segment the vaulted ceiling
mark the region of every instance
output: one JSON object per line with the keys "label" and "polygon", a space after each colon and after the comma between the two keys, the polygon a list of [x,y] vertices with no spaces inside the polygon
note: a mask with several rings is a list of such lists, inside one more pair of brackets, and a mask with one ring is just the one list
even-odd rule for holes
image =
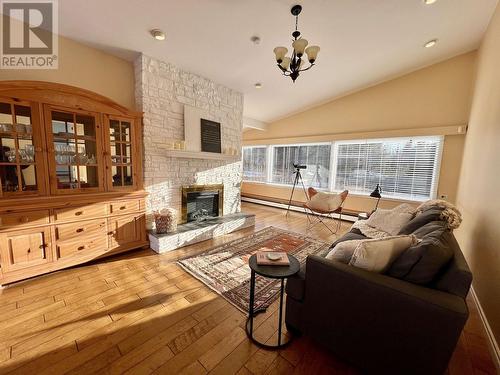
{"label": "vaulted ceiling", "polygon": [[[263,121],[271,121],[359,89],[477,48],[498,0],[439,0],[431,5],[425,5],[422,0],[204,0],[60,0],[59,30],[62,35],[99,48],[131,60],[140,52],[175,64],[181,68],[196,73],[244,93],[245,97],[244,116]],[[288,78],[283,77],[275,65],[273,47],[284,45],[290,49],[294,20],[289,10],[296,3],[304,5],[299,20],[299,29],[305,38],[321,47],[316,66],[298,78],[295,84]],[[162,29],[168,37],[162,42],[153,39],[148,32],[154,28]],[[440,39],[434,48],[423,48],[424,43],[435,38]],[[262,39],[257,46],[249,40],[255,34]],[[261,90],[254,87],[256,82],[263,83]]]}

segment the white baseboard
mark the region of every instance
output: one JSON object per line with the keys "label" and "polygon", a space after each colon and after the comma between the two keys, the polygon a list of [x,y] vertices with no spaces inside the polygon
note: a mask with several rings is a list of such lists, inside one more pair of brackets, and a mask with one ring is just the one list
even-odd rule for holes
{"label": "white baseboard", "polygon": [[[241,197],[241,200],[246,202],[253,203],[283,209],[287,209],[288,205],[286,204],[268,201],[254,198],[246,197]],[[357,217],[347,214],[342,214],[342,220],[354,222],[357,221]],[[290,207],[290,211],[299,212],[305,214],[304,210],[303,208],[291,205]],[[341,216],[335,213],[334,216],[335,218],[339,218]],[[326,215],[321,215],[324,216]]]}
{"label": "white baseboard", "polygon": [[483,325],[486,331],[488,344],[493,361],[496,367],[498,373],[500,374],[500,351],[499,346],[494,336],[491,328],[480,303],[476,293],[473,287],[471,287],[471,295],[474,302],[479,312],[480,317]]}

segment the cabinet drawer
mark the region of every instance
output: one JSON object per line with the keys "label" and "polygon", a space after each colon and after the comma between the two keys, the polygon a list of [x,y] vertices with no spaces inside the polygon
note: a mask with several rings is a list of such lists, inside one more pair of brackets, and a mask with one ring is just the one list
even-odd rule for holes
{"label": "cabinet drawer", "polygon": [[128,200],[130,201],[126,201],[112,202],[110,204],[110,213],[114,215],[119,214],[125,214],[136,213],[140,211],[140,200]]}
{"label": "cabinet drawer", "polygon": [[86,221],[76,223],[64,224],[56,226],[56,239],[59,241],[64,241],[73,239],[77,239],[86,238],[89,236],[93,237],[101,235],[105,236],[107,234],[106,227],[106,222],[104,219],[100,220],[96,220]]}
{"label": "cabinet drawer", "polygon": [[96,253],[104,253],[108,248],[108,238],[105,232],[102,234],[96,234],[93,236],[88,236],[77,239],[57,242],[56,248],[57,252],[57,259],[65,258],[71,256],[76,256],[81,254]]}
{"label": "cabinet drawer", "polygon": [[54,210],[54,216],[56,221],[75,220],[80,220],[89,219],[94,217],[105,216],[107,213],[107,208],[106,204],[100,203],[98,204],[91,204],[83,206],[63,208]]}
{"label": "cabinet drawer", "polygon": [[34,211],[20,212],[4,214],[0,214],[0,227],[4,227],[30,225],[41,225],[49,223],[49,214],[48,210],[42,210],[38,211]]}

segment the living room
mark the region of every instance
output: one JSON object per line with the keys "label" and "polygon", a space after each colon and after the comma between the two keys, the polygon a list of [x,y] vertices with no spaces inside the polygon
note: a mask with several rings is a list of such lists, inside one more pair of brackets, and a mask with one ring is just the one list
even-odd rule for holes
{"label": "living room", "polygon": [[497,0],[288,1],[151,1],[3,0],[0,69],[0,286],[0,373],[77,373],[290,374],[376,373],[393,374],[494,374],[500,372],[500,293],[497,201],[500,124],[500,6]]}

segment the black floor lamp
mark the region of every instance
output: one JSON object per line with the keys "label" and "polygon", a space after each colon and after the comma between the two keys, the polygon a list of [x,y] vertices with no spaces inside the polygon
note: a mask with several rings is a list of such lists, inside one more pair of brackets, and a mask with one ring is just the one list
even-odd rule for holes
{"label": "black floor lamp", "polygon": [[377,198],[377,201],[375,209],[371,212],[375,212],[377,210],[380,200],[383,197],[381,196],[382,190],[379,184],[378,183],[375,189],[370,195],[370,197]]}

